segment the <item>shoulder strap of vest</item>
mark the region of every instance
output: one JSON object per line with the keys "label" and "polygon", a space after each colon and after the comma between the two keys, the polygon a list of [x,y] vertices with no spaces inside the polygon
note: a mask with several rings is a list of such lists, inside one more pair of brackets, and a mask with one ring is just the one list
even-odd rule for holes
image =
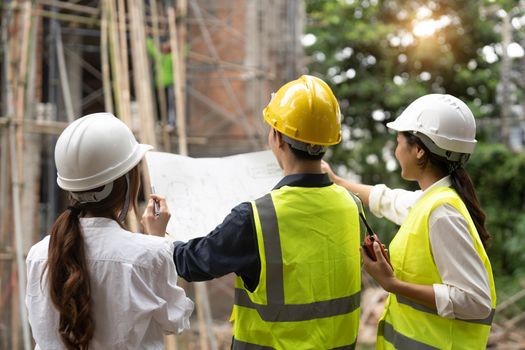
{"label": "shoulder strap of vest", "polygon": [[[355,202],[357,206],[358,210],[358,212],[362,213],[363,216],[366,217],[365,214],[362,202],[358,196],[354,193],[352,191],[348,190],[348,192]],[[362,223],[361,220],[358,220],[361,240],[363,240],[367,233],[366,234],[366,229]]]}

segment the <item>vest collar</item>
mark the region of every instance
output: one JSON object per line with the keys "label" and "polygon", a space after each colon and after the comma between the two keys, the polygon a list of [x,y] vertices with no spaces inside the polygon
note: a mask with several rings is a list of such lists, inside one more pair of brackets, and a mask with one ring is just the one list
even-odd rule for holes
{"label": "vest collar", "polygon": [[326,173],[319,174],[307,173],[303,173],[299,174],[294,174],[286,176],[282,179],[280,181],[272,190],[276,190],[280,188],[285,186],[298,187],[323,187],[332,185],[331,181]]}

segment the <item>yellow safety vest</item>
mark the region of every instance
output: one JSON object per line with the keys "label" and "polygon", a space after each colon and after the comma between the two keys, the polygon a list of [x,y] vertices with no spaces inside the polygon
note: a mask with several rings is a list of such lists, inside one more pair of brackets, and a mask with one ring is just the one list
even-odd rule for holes
{"label": "yellow safety vest", "polygon": [[324,187],[309,188],[285,186],[270,193],[252,203],[261,267],[259,282],[253,293],[246,289],[240,276],[236,280],[235,299],[232,317],[234,323],[233,336],[233,349],[354,349],[358,330],[360,307],[360,279],[359,226],[357,206],[348,192],[340,186],[334,184]]}
{"label": "yellow safety vest", "polygon": [[485,267],[489,280],[492,302],[492,312],[487,318],[474,320],[449,319],[439,316],[436,311],[431,309],[403,296],[390,294],[386,303],[385,310],[379,323],[376,349],[463,349],[467,350],[485,349],[496,304],[496,294],[492,271],[490,263],[474,224],[464,203],[454,189],[447,187],[438,187],[424,194],[409,213],[389,247],[391,261],[394,268],[395,276],[402,281],[424,285],[441,284],[442,281],[432,255],[430,242],[428,221],[430,215],[434,209],[441,205],[446,204],[452,205],[464,218],[468,224],[469,232],[474,242],[475,248]]}

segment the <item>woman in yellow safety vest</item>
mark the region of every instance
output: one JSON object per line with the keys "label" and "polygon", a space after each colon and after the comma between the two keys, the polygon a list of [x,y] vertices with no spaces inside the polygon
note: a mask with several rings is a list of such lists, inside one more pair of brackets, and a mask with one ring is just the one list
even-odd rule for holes
{"label": "woman in yellow safety vest", "polygon": [[430,94],[417,99],[394,121],[386,125],[397,132],[397,144],[395,155],[401,167],[401,176],[406,180],[417,181],[421,189],[414,192],[389,188],[384,185],[371,186],[349,182],[335,175],[327,164],[322,165],[333,181],[358,194],[376,216],[385,217],[401,226],[389,247],[392,269],[383,257],[378,243],[374,243],[377,261],[370,259],[366,254],[362,254],[366,271],[389,293],[384,312],[378,324],[377,349],[485,349],[496,304],[496,295],[491,266],[485,250],[490,235],[485,227],[485,215],[479,204],[471,180],[463,166],[475,148],[475,121],[472,113],[465,103],[450,95]]}

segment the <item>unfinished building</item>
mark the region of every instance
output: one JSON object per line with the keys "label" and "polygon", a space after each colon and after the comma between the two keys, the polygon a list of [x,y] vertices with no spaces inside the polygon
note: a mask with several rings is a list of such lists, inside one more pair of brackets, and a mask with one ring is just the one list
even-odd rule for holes
{"label": "unfinished building", "polygon": [[[114,113],[131,127],[142,142],[152,144],[159,150],[193,156],[219,156],[264,149],[267,137],[260,113],[273,92],[286,81],[293,79],[302,73],[302,51],[300,42],[304,21],[304,3],[299,0],[194,0],[154,1],[132,0],[72,1],[43,0],[30,1],[1,1],[1,47],[0,186],[0,349],[32,349],[23,302],[25,259],[29,247],[42,237],[65,205],[65,199],[57,187],[53,153],[57,136],[68,122],[88,113],[106,111]],[[160,60],[147,51],[148,41],[159,51],[169,42],[167,54],[172,62],[172,85],[168,88],[155,83],[155,73],[161,69]],[[201,342],[200,348],[218,348],[212,334]]]}

